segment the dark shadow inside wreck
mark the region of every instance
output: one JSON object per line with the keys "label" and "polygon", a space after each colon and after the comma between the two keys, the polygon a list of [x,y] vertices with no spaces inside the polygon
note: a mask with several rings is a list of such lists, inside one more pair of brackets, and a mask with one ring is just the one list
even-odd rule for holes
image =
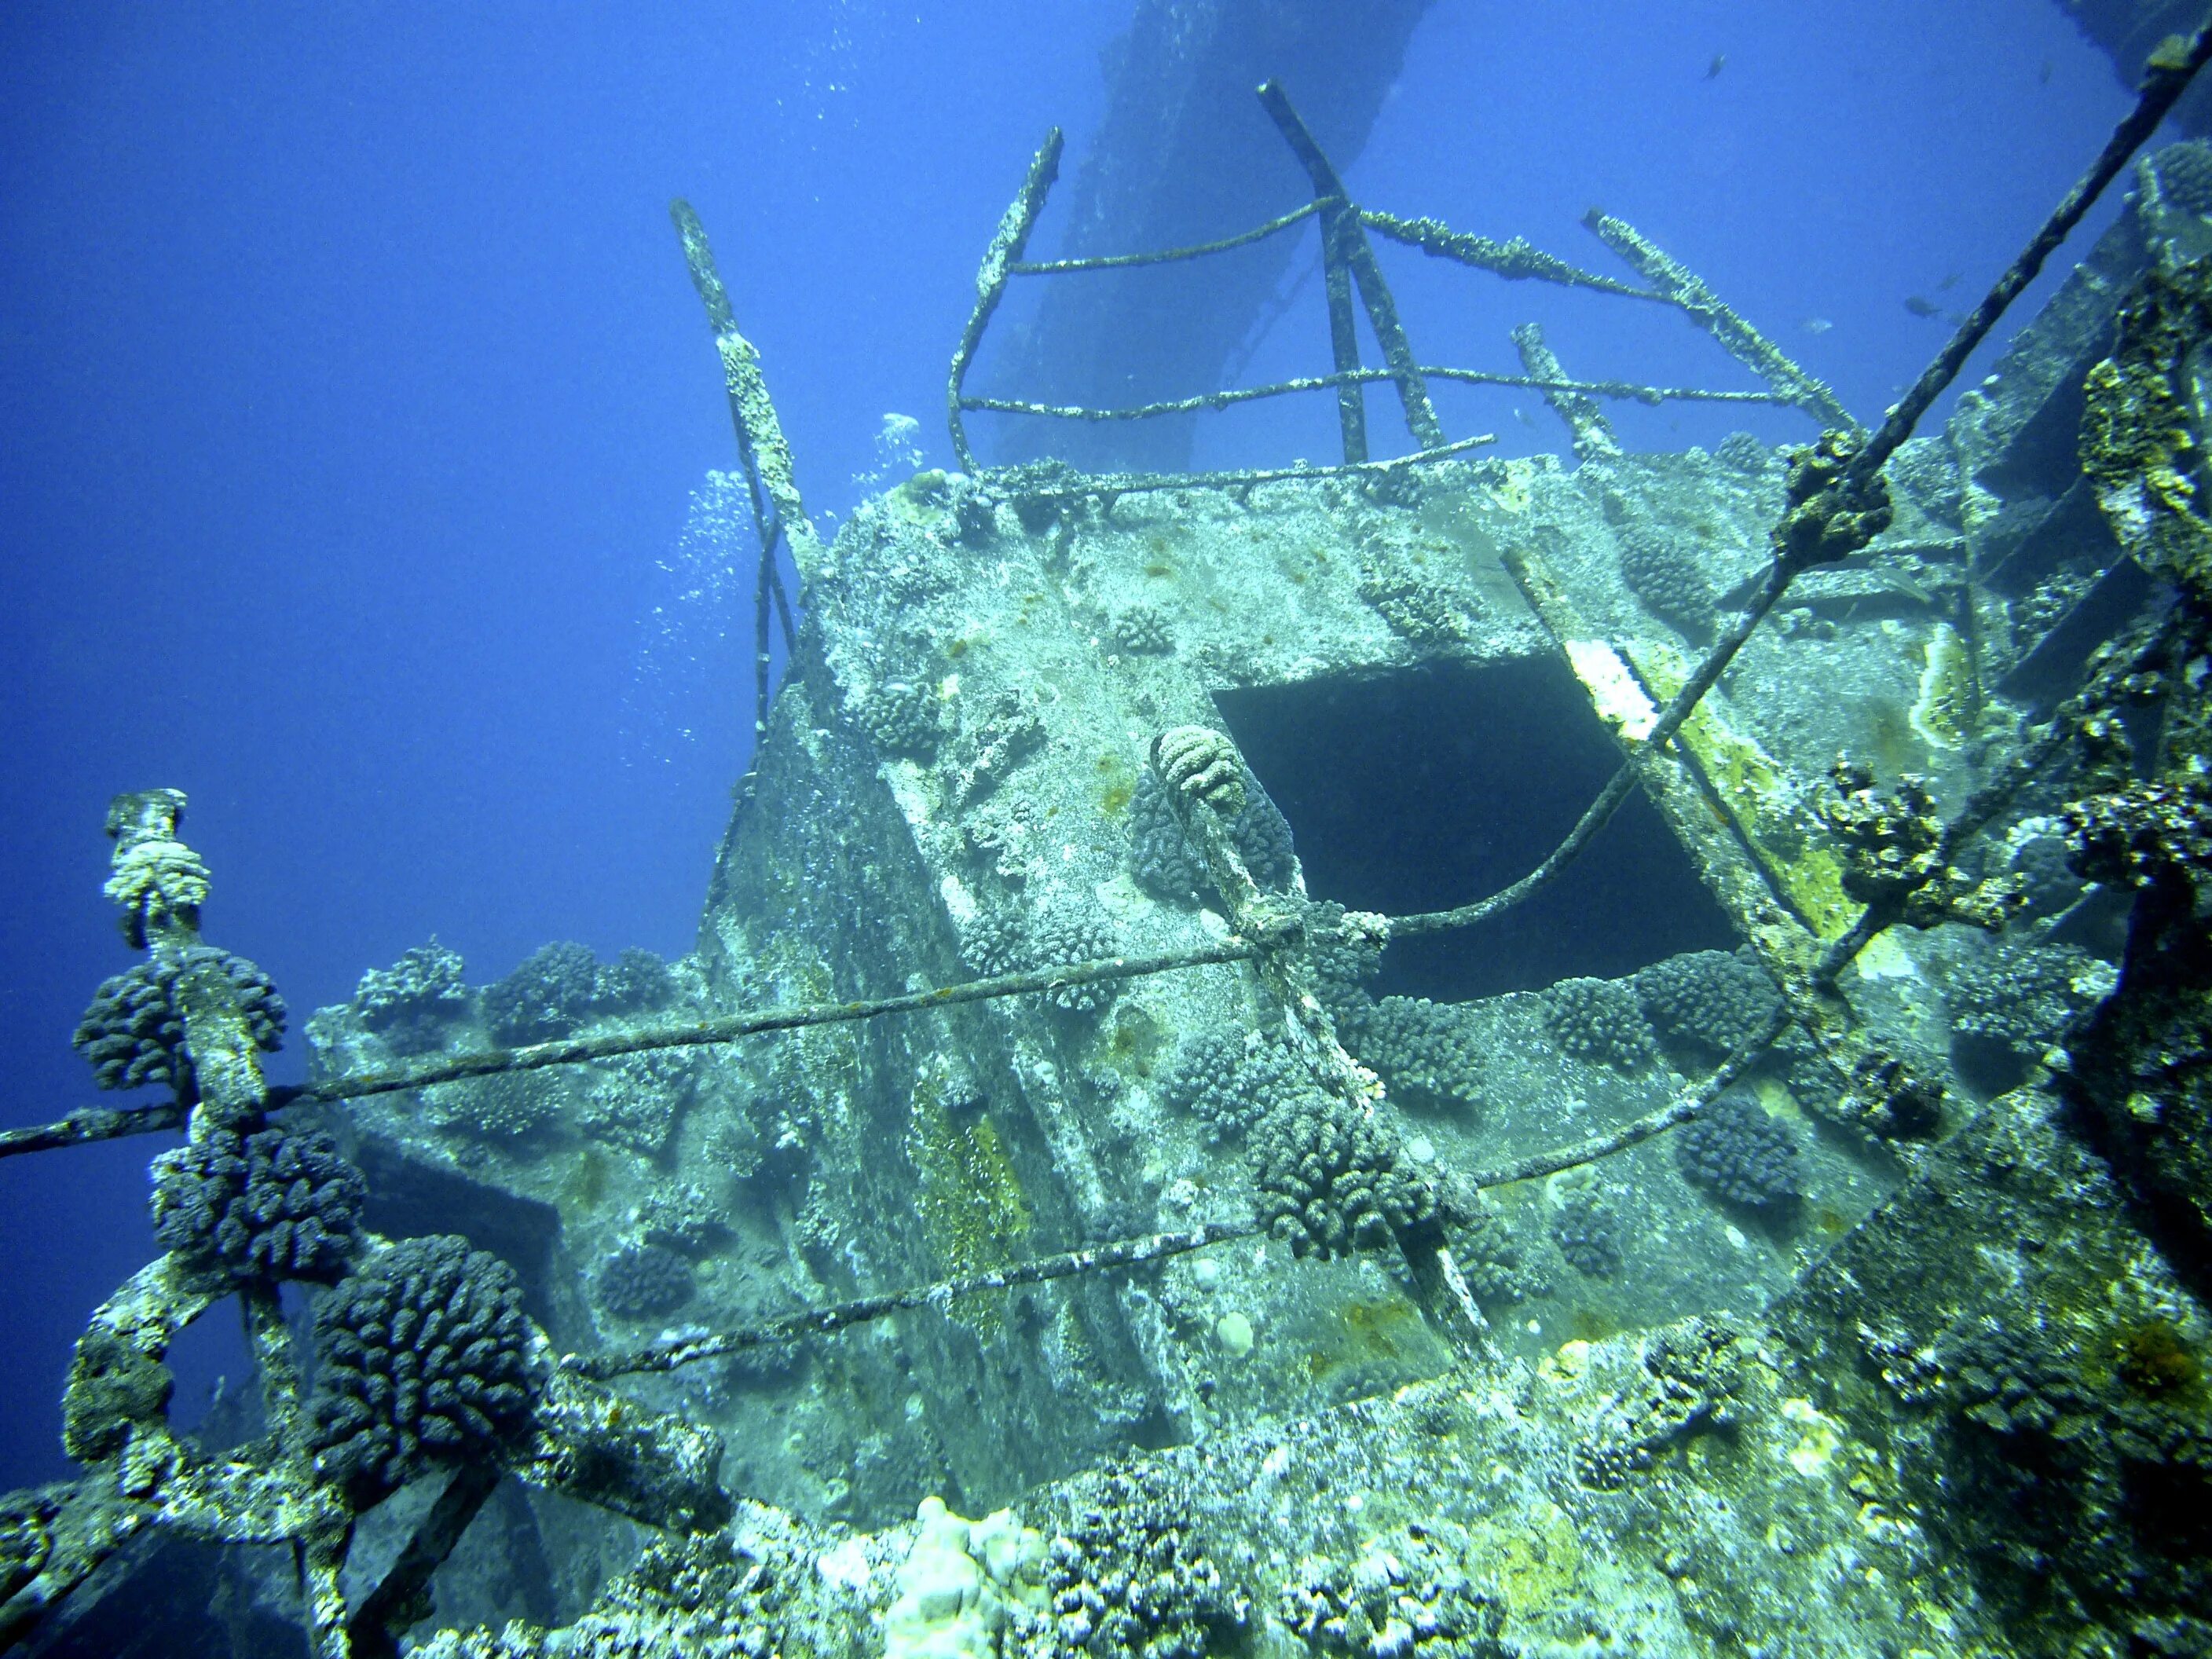
{"label": "dark shadow inside wreck", "polygon": [[[1472,666],[1447,662],[1363,678],[1222,691],[1216,699],[1229,732],[1290,824],[1311,897],[1392,915],[1441,910],[1509,886],[1556,845],[1619,765],[1619,751],[1570,669],[1554,658],[1534,658]],[[1639,790],[1559,881],[1478,933],[1443,933],[1399,942],[1386,955],[1373,990],[1454,1002],[1543,988],[1566,977],[1621,978],[1671,955],[1737,945],[1728,916],[1702,885],[1696,866]]]}

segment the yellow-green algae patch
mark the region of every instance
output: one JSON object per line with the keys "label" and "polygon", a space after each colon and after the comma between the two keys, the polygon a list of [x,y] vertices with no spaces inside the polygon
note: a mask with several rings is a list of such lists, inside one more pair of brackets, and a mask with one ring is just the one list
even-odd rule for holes
{"label": "yellow-green algae patch", "polygon": [[1949,750],[1963,747],[1973,733],[1978,719],[1979,696],[1972,655],[1960,635],[1947,623],[1938,622],[1927,642],[1917,697],[1908,716],[1911,728],[1933,749]]}
{"label": "yellow-green algae patch", "polygon": [[[1805,923],[1823,939],[1838,937],[1855,921],[1860,907],[1844,891],[1842,864],[1803,812],[1798,781],[1749,736],[1729,726],[1709,697],[1689,716],[1678,739],[1688,750],[1771,878]],[[1688,678],[1688,666],[1663,646],[1640,647],[1638,671],[1660,700],[1671,699]]]}
{"label": "yellow-green algae patch", "polygon": [[932,1244],[953,1275],[960,1275],[1008,1265],[1024,1255],[1031,1215],[1002,1139],[987,1115],[957,1119],[927,1090],[917,1089],[914,1098],[907,1141],[908,1154],[920,1180],[916,1207]]}

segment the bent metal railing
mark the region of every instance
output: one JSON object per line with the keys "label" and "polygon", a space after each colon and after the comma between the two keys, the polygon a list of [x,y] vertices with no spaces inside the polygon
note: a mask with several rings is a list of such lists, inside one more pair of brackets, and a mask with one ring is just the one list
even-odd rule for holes
{"label": "bent metal railing", "polygon": [[[609,1395],[604,1380],[852,1325],[965,1293],[1151,1261],[1257,1231],[1219,1223],[1019,1263],[996,1272],[807,1311],[760,1327],[666,1341],[626,1352],[552,1358],[528,1426],[489,1460],[465,1461],[361,1605],[349,1609],[340,1579],[353,1541],[355,1508],[312,1456],[295,1334],[272,1284],[227,1282],[172,1252],[147,1265],[93,1315],[69,1379],[70,1449],[88,1468],[83,1479],[0,1499],[0,1650],[14,1645],[131,1538],[157,1527],[206,1542],[290,1545],[316,1659],[398,1653],[401,1634],[420,1614],[431,1577],[504,1472],[659,1527],[694,1532],[720,1525],[734,1506],[715,1476],[720,1443],[710,1431]],[[179,983],[185,1043],[201,1076],[198,1096],[140,1110],[88,1112],[0,1136],[0,1157],[164,1129],[258,1125],[282,1109],[656,1048],[731,1042],[751,1035],[1235,961],[1253,962],[1291,1014],[1311,1072],[1351,1109],[1374,1109],[1381,1092],[1336,1045],[1301,950],[1321,919],[1258,891],[1233,848],[1219,807],[1176,778],[1156,740],[1151,761],[1231,916],[1231,937],[1186,952],[1065,964],[890,998],[744,1013],[674,1028],[472,1054],[386,1073],[273,1089],[264,1079],[234,987],[220,969],[186,969]],[[1830,433],[1793,468],[1790,507],[1772,531],[1771,569],[1758,594],[1652,726],[1652,744],[1672,736],[1797,574],[1856,551],[1887,521],[1879,472],[1967,357],[2212,56],[2210,25],[2154,56],[2139,100],[2087,172],[1870,439]],[[242,1296],[270,1432],[254,1444],[210,1458],[171,1429],[162,1359],[179,1331],[232,1294]],[[1476,1188],[1527,1179],[1607,1156],[1689,1120],[1723,1091],[1792,1018],[1806,1019],[1826,1048],[1820,995],[1876,932],[1906,916],[1905,898],[1875,899],[1721,1070],[1674,1103],[1609,1133],[1465,1178]],[[137,918],[133,937],[157,956],[195,949],[206,869],[175,837],[182,794],[155,790],[118,799],[110,814],[119,878],[133,847],[173,844],[184,887],[109,888]],[[726,367],[743,459],[787,533],[811,541],[757,366],[723,303],[702,284]],[[1939,833],[1939,867],[2076,732],[2166,641],[2159,633],[2106,659],[2072,702]],[[1580,851],[1627,793],[1626,765],[1564,842],[1530,876],[1480,902],[1419,917],[1344,916],[1334,927],[1364,941],[1481,921],[1542,885]],[[1400,1239],[1425,1300],[1462,1352],[1487,1350],[1484,1324],[1445,1248],[1435,1237]],[[1865,1045],[1876,1088],[1895,1081],[1879,1048]],[[708,259],[693,220],[684,237],[696,274]],[[1352,210],[1318,204],[1340,228]],[[364,1232],[362,1252],[386,1247]]]}
{"label": "bent metal railing", "polygon": [[[1370,461],[1364,387],[1386,380],[1394,386],[1418,450],[1400,464],[1432,462],[1495,441],[1490,434],[1448,442],[1427,391],[1431,380],[1535,390],[1552,400],[1605,398],[1650,404],[1682,401],[1779,404],[1806,411],[1824,428],[1857,432],[1858,425],[1830,389],[1723,301],[1702,280],[1623,221],[1593,209],[1583,222],[1644,278],[1645,287],[1583,270],[1516,237],[1504,241],[1452,230],[1432,218],[1409,219],[1357,205],[1278,82],[1259,87],[1258,98],[1308,175],[1315,195],[1306,204],[1250,229],[1203,244],[1146,252],[1031,262],[1022,257],[1057,174],[1064,143],[1060,129],[1051,130],[988,245],[976,277],[976,301],[951,359],[947,392],[948,432],[963,470],[979,471],[963,416],[981,410],[1079,422],[1131,421],[1214,409],[1306,392],[1335,391],[1345,467]],[[969,394],[964,385],[985,331],[1012,277],[1092,272],[1191,261],[1257,242],[1318,217],[1334,368],[1333,373],[1126,407],[1095,408]],[[1519,337],[1526,374],[1516,375],[1418,363],[1368,236],[1369,230],[1395,242],[1516,281],[1531,279],[1678,307],[1766,383],[1766,390],[1725,391],[1563,378],[1547,355],[1539,359]],[[1360,366],[1354,293],[1386,361],[1380,370]]]}

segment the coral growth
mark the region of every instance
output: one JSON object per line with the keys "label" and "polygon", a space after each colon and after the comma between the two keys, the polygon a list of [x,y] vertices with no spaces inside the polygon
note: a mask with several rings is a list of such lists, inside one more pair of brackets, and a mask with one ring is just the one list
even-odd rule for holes
{"label": "coral growth", "polygon": [[2005,944],[1955,963],[1943,980],[1942,994],[1955,1032],[2003,1046],[2022,1054],[2035,1055],[2058,1041],[2069,1023],[2112,988],[2114,976],[2110,966],[2072,946]]}
{"label": "coral growth", "polygon": [[1186,726],[1169,729],[1155,739],[1152,761],[1164,783],[1171,790],[1209,806],[1226,817],[1233,819],[1245,806],[1244,772],[1234,747],[1223,734],[1205,726]]}
{"label": "coral growth", "polygon": [[1356,1055],[1380,1074],[1399,1103],[1437,1110],[1471,1112],[1480,1100],[1479,1057],[1470,1025],[1462,1008],[1423,999],[1392,996],[1382,999],[1347,1024],[1346,1040]]}
{"label": "coral growth", "polygon": [[367,1197],[365,1181],[326,1133],[270,1127],[246,1133],[222,1127],[207,1127],[185,1145],[163,1154],[153,1162],[155,1235],[164,1249],[198,1263],[218,1265],[240,1280],[333,1279],[342,1273],[360,1237],[359,1212]]}
{"label": "coral growth", "polygon": [[1742,1094],[1723,1097],[1674,1134],[1676,1163],[1685,1179],[1727,1203],[1752,1209],[1775,1209],[1791,1203],[1800,1195],[1796,1170],[1799,1145],[1789,1128]]}
{"label": "coral growth", "polygon": [[591,1013],[596,994],[598,970],[595,957],[588,946],[562,940],[542,946],[507,976],[484,990],[483,1002],[484,1018],[495,1039],[506,1045],[525,1044],[567,1036]]}
{"label": "coral growth", "polygon": [[1042,1571],[1046,1605],[1043,1613],[1016,1618],[1006,1646],[1011,1659],[1055,1659],[1080,1653],[1096,1659],[1194,1659],[1229,1644],[1243,1626],[1245,1608],[1193,1536],[1194,1515],[1168,1474],[1134,1466],[1082,1477],[1068,1495],[1072,1509],[1047,1549]]}
{"label": "coral growth", "polygon": [[1594,1194],[1582,1193],[1571,1197],[1560,1206],[1553,1220],[1552,1235],[1565,1259],[1577,1272],[1587,1277],[1605,1278],[1618,1273],[1625,1261],[1624,1228],[1617,1212]]}
{"label": "coral growth", "polygon": [[1739,430],[1729,433],[1720,441],[1712,452],[1715,459],[1725,465],[1745,473],[1759,473],[1777,465],[1778,459],[1775,452],[1752,434]]}
{"label": "coral growth", "polygon": [[1165,615],[1155,606],[1139,603],[1114,614],[1108,630],[1115,644],[1124,652],[1137,654],[1167,654],[1174,650],[1174,636]]}
{"label": "coral growth", "polygon": [[[981,911],[968,924],[963,937],[963,953],[979,973],[991,976],[1114,957],[1119,946],[1109,927],[1087,910],[1070,903],[1046,909],[1032,926],[1018,910],[1004,906]],[[1058,1007],[1076,1012],[1094,1012],[1108,1005],[1118,988],[1112,981],[1062,987],[1051,993],[1051,1000]]]}
{"label": "coral growth", "polygon": [[1359,592],[1396,634],[1418,646],[1433,647],[1456,643],[1467,638],[1471,631],[1465,601],[1444,586],[1407,568],[1395,560],[1369,562],[1364,569]]}
{"label": "coral growth", "polygon": [[357,1504],[370,1504],[439,1462],[471,1461],[489,1455],[529,1420],[540,1384],[533,1354],[534,1332],[521,1310],[519,1285],[507,1264],[453,1235],[405,1240],[337,1285],[318,1305],[315,1327],[319,1364],[313,1408],[318,1471],[345,1486]]}
{"label": "coral growth", "polygon": [[2197,216],[2212,216],[2212,147],[2199,140],[2172,144],[2157,152],[2148,163],[2154,169],[2162,198],[2169,205]]}
{"label": "coral growth", "polygon": [[662,1244],[648,1243],[620,1250],[605,1263],[598,1279],[599,1305],[620,1319],[641,1320],[663,1317],[683,1307],[693,1297],[695,1287],[691,1267],[683,1255]]}
{"label": "coral growth", "polygon": [[214,965],[228,978],[253,1042],[264,1052],[278,1049],[288,1012],[268,977],[250,961],[206,945],[193,945],[177,951],[162,951],[103,981],[72,1040],[93,1066],[96,1081],[102,1089],[128,1089],[155,1084],[184,1091],[191,1081],[191,1065],[185,1052],[183,1013],[177,997],[181,979],[203,966]]}
{"label": "coral growth", "polygon": [[932,687],[898,682],[882,683],[858,702],[854,716],[863,731],[880,747],[890,753],[926,761],[934,755],[943,732],[939,699]]}
{"label": "coral growth", "polygon": [[1709,632],[1717,617],[1717,600],[1692,548],[1683,538],[1644,524],[1622,530],[1619,538],[1620,570],[1623,580],[1649,612],[1694,636]]}
{"label": "coral growth", "polygon": [[593,1011],[605,1013],[629,1013],[665,1006],[675,996],[675,981],[667,964],[655,952],[638,947],[628,947],[618,952],[613,963],[596,969],[594,978]]}
{"label": "coral growth", "polygon": [[1780,994],[1764,970],[1741,956],[1717,951],[1705,951],[1676,956],[1638,971],[1633,982],[1646,1018],[1669,1049],[1694,1057],[1722,1058],[1756,1036],[1772,1016]]}
{"label": "coral growth", "polygon": [[[1139,884],[1160,897],[1185,902],[1195,901],[1208,890],[1208,879],[1200,858],[1174,816],[1161,783],[1149,768],[1139,778],[1130,805],[1131,868]],[[1256,884],[1266,891],[1288,891],[1294,884],[1296,866],[1290,827],[1273,802],[1247,774],[1244,805],[1230,822],[1230,836]]]}
{"label": "coral growth", "polygon": [[370,969],[360,980],[352,1002],[364,1028],[380,1036],[394,1052],[404,1054],[424,1053],[441,1046],[447,1026],[465,1016],[471,999],[462,957],[434,941],[409,949],[390,969]]}
{"label": "coral growth", "polygon": [[549,1070],[503,1071],[423,1090],[425,1121],[441,1129],[468,1134],[493,1142],[517,1142],[531,1139],[548,1131],[558,1119],[564,1092],[563,1079]]}
{"label": "coral growth", "polygon": [[133,948],[145,949],[147,923],[177,922],[193,927],[210,890],[210,872],[194,850],[179,840],[159,836],[143,838],[118,854],[102,892],[126,913],[125,932]]}
{"label": "coral growth", "polygon": [[1632,988],[1620,981],[1593,978],[1571,978],[1555,982],[1544,994],[1546,1024],[1562,1051],[1574,1059],[1632,1072],[1653,1055],[1652,1031]]}
{"label": "coral growth", "polygon": [[693,1258],[704,1254],[716,1238],[728,1230],[726,1212],[695,1183],[673,1181],[655,1188],[639,1208],[638,1230],[646,1244],[672,1249]]}
{"label": "coral growth", "polygon": [[2212,787],[2200,780],[2170,778],[2130,785],[2117,793],[2090,797],[2068,805],[2063,817],[2074,870],[2087,881],[2141,888],[2212,868]]}
{"label": "coral growth", "polygon": [[1285,1044],[1227,1030],[1203,1034],[1185,1042],[1161,1086],[1161,1097],[1170,1107],[1190,1113],[1205,1123],[1209,1143],[1243,1138],[1271,1109],[1287,1101],[1305,1085],[1304,1072]]}
{"label": "coral growth", "polygon": [[[1038,924],[1035,937],[1033,965],[1042,968],[1115,957],[1120,947],[1110,928],[1087,909],[1064,905],[1047,911]],[[1060,1009],[1092,1013],[1108,1006],[1120,988],[1114,981],[1064,986],[1052,992],[1050,1000]]]}
{"label": "coral growth", "polygon": [[1595,1491],[1620,1491],[1650,1468],[1669,1450],[1697,1434],[1732,1428],[1742,1412],[1737,1395],[1743,1378],[1743,1345],[1736,1334],[1718,1321],[1697,1318],[1661,1332],[1650,1339],[1643,1357],[1643,1376],[1599,1421],[1594,1432],[1575,1452],[1575,1470],[1580,1483]]}
{"label": "coral growth", "polygon": [[1340,1561],[1324,1556],[1306,1557],[1279,1589],[1276,1613],[1283,1626],[1303,1640],[1311,1652],[1334,1659],[1500,1659],[1508,1650],[1499,1640],[1507,1609],[1498,1596],[1476,1588],[1449,1555],[1436,1547],[1428,1528],[1416,1527],[1395,1537],[1373,1543],[1355,1559]]}
{"label": "coral growth", "polygon": [[1288,1244],[1295,1255],[1336,1255],[1385,1244],[1393,1235],[1436,1214],[1436,1196],[1425,1182],[1404,1166],[1397,1144],[1371,1120],[1316,1091],[1307,1091],[1271,1110],[1252,1134],[1250,1149],[1262,1220],[1273,1236]]}

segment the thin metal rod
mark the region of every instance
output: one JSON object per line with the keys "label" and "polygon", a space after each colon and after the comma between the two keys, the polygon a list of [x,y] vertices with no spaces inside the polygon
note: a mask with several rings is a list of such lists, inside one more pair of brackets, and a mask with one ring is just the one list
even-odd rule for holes
{"label": "thin metal rod", "polygon": [[1356,375],[1360,365],[1356,314],[1353,310],[1352,282],[1343,229],[1344,216],[1340,197],[1335,210],[1324,214],[1322,238],[1323,286],[1338,407],[1342,460],[1348,465],[1362,464],[1370,459],[1363,386]]}
{"label": "thin metal rod", "polygon": [[49,1151],[109,1139],[183,1128],[190,1110],[184,1103],[173,1100],[137,1109],[87,1108],[47,1123],[0,1132],[0,1158]]}
{"label": "thin metal rod", "polygon": [[[1367,239],[1360,214],[1352,203],[1334,167],[1297,113],[1279,82],[1271,80],[1261,84],[1256,94],[1306,173],[1322,209],[1325,252],[1333,245],[1335,260],[1348,270],[1357,286],[1374,334],[1399,392],[1407,426],[1420,449],[1433,449],[1445,441],[1390,293]],[[1339,369],[1352,367],[1339,356]]]}
{"label": "thin metal rod", "polygon": [[[1633,766],[1623,763],[1563,841],[1527,876],[1486,898],[1451,910],[1419,914],[1391,921],[1392,937],[1417,935],[1475,925],[1523,901],[1552,881],[1579,854],[1637,786]],[[1655,723],[1644,743],[1655,749],[1670,742],[1787,587],[1795,572],[1778,559],[1747,609],[1739,615]]]}
{"label": "thin metal rod", "polygon": [[1663,252],[1624,221],[1592,208],[1583,223],[1632,265],[1666,299],[1679,306],[1734,356],[1826,427],[1858,434],[1861,426],[1826,385],[1806,371],[1771,340],[1724,302],[1696,273]]}
{"label": "thin metal rod", "polygon": [[652,1345],[627,1352],[588,1356],[566,1355],[560,1363],[563,1369],[598,1381],[636,1373],[666,1371],[685,1364],[808,1335],[827,1333],[925,1305],[943,1310],[957,1297],[1074,1276],[1081,1273],[1162,1261],[1218,1243],[1256,1236],[1260,1230],[1249,1224],[1210,1224],[1188,1231],[1170,1232],[1067,1253],[913,1289],[870,1297],[787,1316],[756,1327]]}
{"label": "thin metal rod", "polygon": [[497,1485],[502,1473],[495,1462],[465,1462],[455,1471],[384,1577],[353,1614],[347,1626],[354,1659],[398,1659],[400,1639],[405,1630],[428,1615],[429,1583]]}
{"label": "thin metal rod", "polygon": [[[738,330],[732,308],[702,225],[689,203],[678,198],[671,203],[670,214],[682,241],[690,272],[714,331],[743,465],[750,482],[765,495],[784,537],[789,541],[803,576],[818,560],[822,549],[796,486],[793,459],[761,370],[758,351]],[[755,521],[765,537],[769,527],[757,499]],[[763,555],[772,558],[772,546]]]}
{"label": "thin metal rod", "polygon": [[1778,1002],[1758,1033],[1737,1048],[1714,1073],[1689,1094],[1617,1127],[1565,1147],[1555,1148],[1467,1177],[1469,1183],[1480,1190],[1544,1177],[1618,1154],[1688,1121],[1710,1107],[1783,1032],[1793,1018],[1786,1002]]}
{"label": "thin metal rod", "polygon": [[1248,960],[1258,953],[1257,945],[1234,937],[1188,950],[1138,957],[1116,957],[1045,967],[947,987],[844,1003],[793,1006],[748,1012],[685,1025],[553,1041],[511,1049],[485,1049],[386,1073],[356,1074],[271,1091],[272,1104],[287,1105],[306,1101],[331,1102],[396,1092],[491,1074],[609,1059],[629,1054],[669,1048],[720,1045],[765,1032],[793,1030],[1148,975],[1154,973]]}
{"label": "thin metal rod", "polygon": [[767,738],[772,659],[770,636],[771,591],[773,587],[776,544],[772,535],[758,538],[755,613],[755,662],[754,756],[757,756]]}
{"label": "thin metal rod", "polygon": [[1436,257],[1444,258],[1513,280],[1535,279],[1666,304],[1678,303],[1665,293],[1586,271],[1539,250],[1518,236],[1504,241],[1453,230],[1433,218],[1407,219],[1382,211],[1361,209],[1362,223],[1387,238]]}
{"label": "thin metal rod", "polygon": [[1023,499],[1033,501],[1076,500],[1093,496],[1111,498],[1121,495],[1171,489],[1242,489],[1268,483],[1310,481],[1340,477],[1378,476],[1402,469],[1432,465],[1498,441],[1494,434],[1483,433],[1435,448],[1378,462],[1188,474],[1124,474],[1088,475],[1080,484],[1022,489]]}
{"label": "thin metal rod", "polygon": [[1188,259],[1221,252],[1259,241],[1299,223],[1320,211],[1318,201],[1310,201],[1293,210],[1249,230],[1211,242],[1156,252],[1041,262],[1012,261],[1006,265],[1006,275],[1047,275],[1135,267]]}
{"label": "thin metal rod", "polygon": [[[1577,455],[1583,461],[1618,459],[1622,451],[1604,414],[1589,396],[1576,392],[1547,391],[1545,399],[1568,428]],[[1559,361],[1547,342],[1540,325],[1531,320],[1515,326],[1510,334],[1528,375],[1558,381],[1564,377]]]}
{"label": "thin metal rod", "polygon": [[[1073,405],[1053,405],[1014,399],[963,397],[963,409],[1088,421],[1130,420],[1229,407],[1255,400],[1333,387],[1348,381],[1368,383],[1394,379],[1389,369],[1358,368],[1343,373],[1297,378],[1257,387],[1233,389],[1147,404],[1104,409]],[[1424,365],[1419,370],[1425,379],[1631,401],[1655,406],[1669,400],[1793,406],[1790,399],[1771,391],[1721,391],[1696,388],[1654,387],[1623,381],[1582,381]]]}
{"label": "thin metal rod", "polygon": [[962,401],[964,380],[988,322],[1000,301],[1013,264],[1019,259],[1056,176],[1063,147],[1063,131],[1054,126],[1034,157],[1017,197],[1006,210],[987,250],[976,277],[976,300],[953,356],[948,374],[947,413],[951,441],[963,471],[972,476],[980,469],[963,428]]}

